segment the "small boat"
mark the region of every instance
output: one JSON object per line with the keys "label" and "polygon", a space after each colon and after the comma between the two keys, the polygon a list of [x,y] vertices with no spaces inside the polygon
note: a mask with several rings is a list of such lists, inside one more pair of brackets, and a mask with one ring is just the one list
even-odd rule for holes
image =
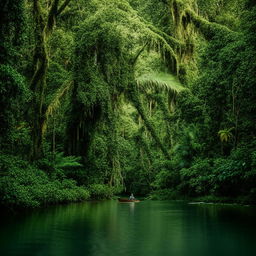
{"label": "small boat", "polygon": [[140,202],[140,200],[134,199],[133,200],[122,198],[118,198],[119,203],[120,202],[127,203],[136,202],[134,203]]}

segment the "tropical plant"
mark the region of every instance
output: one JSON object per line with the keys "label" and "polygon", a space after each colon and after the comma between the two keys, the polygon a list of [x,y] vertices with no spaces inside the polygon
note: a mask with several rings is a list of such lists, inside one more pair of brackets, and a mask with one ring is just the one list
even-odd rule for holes
{"label": "tropical plant", "polygon": [[231,140],[233,136],[232,132],[231,132],[234,128],[233,126],[232,128],[219,130],[218,133],[219,139],[220,137],[221,142],[227,142]]}

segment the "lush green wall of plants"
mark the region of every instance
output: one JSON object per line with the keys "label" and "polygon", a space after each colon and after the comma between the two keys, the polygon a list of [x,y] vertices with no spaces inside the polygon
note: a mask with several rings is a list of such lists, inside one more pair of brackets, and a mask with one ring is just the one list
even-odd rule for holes
{"label": "lush green wall of plants", "polygon": [[199,198],[212,201],[232,201],[256,203],[256,131],[255,127],[256,105],[256,50],[255,46],[256,8],[254,1],[244,0],[97,0],[52,0],[15,1],[3,0],[0,7],[0,204],[10,207],[33,207],[93,199],[111,198],[114,194],[127,193],[161,199]]}

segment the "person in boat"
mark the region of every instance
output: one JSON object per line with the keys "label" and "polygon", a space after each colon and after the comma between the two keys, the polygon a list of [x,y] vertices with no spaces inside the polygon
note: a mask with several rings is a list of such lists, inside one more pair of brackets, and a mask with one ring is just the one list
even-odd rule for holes
{"label": "person in boat", "polygon": [[132,192],[129,198],[129,200],[135,200],[135,198]]}

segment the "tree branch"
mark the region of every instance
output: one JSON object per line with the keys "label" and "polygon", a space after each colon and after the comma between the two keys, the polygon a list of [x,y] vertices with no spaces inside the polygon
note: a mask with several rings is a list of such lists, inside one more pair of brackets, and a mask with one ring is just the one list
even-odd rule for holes
{"label": "tree branch", "polygon": [[194,26],[198,28],[205,37],[205,38],[209,40],[213,38],[217,33],[222,33],[223,35],[228,34],[234,34],[235,32],[231,30],[227,27],[223,25],[213,22],[209,22],[209,21],[203,18],[198,15],[193,11],[189,9],[188,8],[185,12],[188,18],[193,22]]}
{"label": "tree branch", "polygon": [[169,160],[171,159],[171,158],[167,149],[163,143],[161,141],[158,135],[157,134],[156,129],[153,122],[148,118],[146,113],[145,111],[139,95],[136,89],[136,85],[132,83],[131,86],[129,93],[129,98],[130,100],[133,104],[136,109],[143,120],[146,127],[157,144],[161,150],[164,156]]}
{"label": "tree branch", "polygon": [[38,30],[43,31],[45,25],[42,13],[41,6],[39,0],[33,0],[33,15],[35,20],[36,28],[36,29],[40,29]]}
{"label": "tree branch", "polygon": [[60,15],[65,9],[67,6],[71,1],[72,0],[65,0],[64,2],[60,7],[57,12],[56,16]]}
{"label": "tree branch", "polygon": [[137,61],[137,60],[148,44],[150,42],[146,42],[143,46],[137,53],[136,55],[132,61],[132,65],[135,65]]}
{"label": "tree branch", "polygon": [[153,26],[154,25],[149,24],[148,26],[150,30],[157,34],[165,39],[168,44],[173,48],[185,48],[185,44],[179,40],[170,35],[169,35]]}
{"label": "tree branch", "polygon": [[48,15],[46,29],[46,34],[50,34],[51,33],[56,22],[56,16],[57,16],[59,0],[54,0],[51,5],[51,7]]}

